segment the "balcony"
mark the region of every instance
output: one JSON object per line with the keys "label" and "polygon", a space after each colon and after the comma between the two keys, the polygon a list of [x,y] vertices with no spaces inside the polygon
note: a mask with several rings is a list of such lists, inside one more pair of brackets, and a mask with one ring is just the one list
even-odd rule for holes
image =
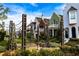
{"label": "balcony", "polygon": [[39,31],[42,32],[44,31],[44,28],[40,28]]}
{"label": "balcony", "polygon": [[53,25],[49,25],[49,28],[58,28],[59,24],[51,24]]}

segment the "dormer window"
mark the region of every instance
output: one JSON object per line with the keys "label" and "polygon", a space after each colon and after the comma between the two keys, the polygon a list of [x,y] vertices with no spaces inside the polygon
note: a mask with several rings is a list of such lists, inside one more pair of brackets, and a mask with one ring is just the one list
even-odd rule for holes
{"label": "dormer window", "polygon": [[71,19],[75,19],[76,18],[75,13],[74,11],[70,11],[70,17]]}
{"label": "dormer window", "polygon": [[71,7],[68,11],[69,20],[69,24],[76,24],[77,22],[77,9],[73,7]]}
{"label": "dormer window", "polygon": [[69,11],[69,17],[71,20],[76,19],[76,11]]}

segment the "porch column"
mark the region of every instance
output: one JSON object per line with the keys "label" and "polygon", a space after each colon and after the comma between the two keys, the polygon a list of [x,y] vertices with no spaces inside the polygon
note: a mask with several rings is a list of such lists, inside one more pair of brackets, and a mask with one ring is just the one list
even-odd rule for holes
{"label": "porch column", "polygon": [[79,38],[79,33],[78,35],[79,31],[78,33],[78,27],[76,27],[76,38]]}
{"label": "porch column", "polygon": [[70,26],[69,29],[69,38],[72,38],[72,31]]}
{"label": "porch column", "polygon": [[52,35],[54,38],[54,29],[52,29]]}

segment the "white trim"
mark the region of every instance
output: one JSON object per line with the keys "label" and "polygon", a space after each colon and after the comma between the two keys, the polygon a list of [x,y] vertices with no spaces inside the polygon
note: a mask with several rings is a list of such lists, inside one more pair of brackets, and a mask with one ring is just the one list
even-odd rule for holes
{"label": "white trim", "polygon": [[[69,11],[69,24],[77,23],[77,11],[75,10],[71,11]],[[71,19],[71,12],[74,12],[75,14],[75,19]]]}

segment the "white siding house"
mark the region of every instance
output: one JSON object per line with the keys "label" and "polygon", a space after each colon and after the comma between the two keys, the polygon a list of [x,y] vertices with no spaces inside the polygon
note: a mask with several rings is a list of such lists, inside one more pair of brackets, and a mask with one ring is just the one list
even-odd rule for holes
{"label": "white siding house", "polygon": [[64,36],[65,40],[69,40],[71,38],[72,39],[77,38],[75,39],[79,39],[79,3],[70,3],[66,4],[66,7],[64,9],[64,13],[63,17],[64,21],[64,27],[65,31],[63,32],[65,32]]}

